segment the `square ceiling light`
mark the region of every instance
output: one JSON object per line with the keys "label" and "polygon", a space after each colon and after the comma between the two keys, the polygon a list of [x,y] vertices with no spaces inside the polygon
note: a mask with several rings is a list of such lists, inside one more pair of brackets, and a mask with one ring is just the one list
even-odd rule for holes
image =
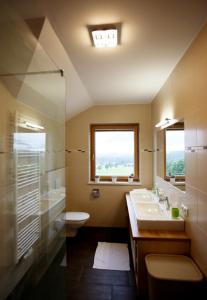
{"label": "square ceiling light", "polygon": [[113,48],[117,46],[119,42],[119,32],[120,32],[116,26],[114,25],[95,25],[89,27],[89,31],[93,46],[96,48]]}

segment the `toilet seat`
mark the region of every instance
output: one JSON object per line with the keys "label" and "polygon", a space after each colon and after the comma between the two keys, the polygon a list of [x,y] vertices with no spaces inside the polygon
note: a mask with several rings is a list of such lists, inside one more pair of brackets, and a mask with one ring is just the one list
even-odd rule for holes
{"label": "toilet seat", "polygon": [[66,212],[65,215],[65,220],[67,221],[71,221],[75,222],[78,221],[76,222],[83,221],[87,221],[85,220],[89,219],[90,215],[88,213],[82,212]]}

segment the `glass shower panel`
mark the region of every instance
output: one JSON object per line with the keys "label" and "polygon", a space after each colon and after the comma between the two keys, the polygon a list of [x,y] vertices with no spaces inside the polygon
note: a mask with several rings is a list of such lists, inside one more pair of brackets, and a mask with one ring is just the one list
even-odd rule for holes
{"label": "glass shower panel", "polygon": [[[44,268],[49,264],[57,251],[60,247],[64,238],[64,230],[62,214],[65,207],[65,79],[58,73],[51,73],[47,74],[26,75],[17,98],[19,103],[19,112],[22,115],[20,123],[26,124],[27,132],[30,131],[30,140],[36,130],[36,145],[30,146],[31,151],[35,146],[39,152],[39,158],[40,186],[39,184],[41,235],[38,250],[42,258],[44,263],[40,262],[41,267],[44,266],[42,272],[44,272]],[[33,114],[26,113],[21,107],[29,106],[28,97],[28,90],[32,96],[30,100],[30,108],[33,108]],[[25,131],[22,125],[20,133]],[[37,277],[40,277],[41,273],[40,271]]]}
{"label": "glass shower panel", "polygon": [[0,51],[0,139],[0,299],[5,299],[13,289],[17,288],[25,274],[30,274],[26,279],[34,284],[40,279],[57,253],[64,243],[64,224],[62,216],[65,208],[65,80],[62,73],[52,61],[33,35],[24,21],[15,18],[15,22],[7,19],[0,19],[1,24],[0,39],[6,41]]}
{"label": "glass shower panel", "polygon": [[[2,242],[0,252],[0,295],[8,295],[31,266],[35,264],[38,271],[34,275],[33,282],[38,281],[64,242],[64,224],[62,216],[65,207],[65,111],[64,78],[58,73],[40,74],[18,76],[11,76],[1,77],[0,88],[1,93],[0,100],[2,108],[0,114],[1,118],[0,133],[1,137],[0,148],[0,191],[0,233]],[[21,86],[15,98],[11,89],[13,80],[21,81]],[[14,281],[11,285],[12,278],[6,278],[7,273],[13,276]]]}

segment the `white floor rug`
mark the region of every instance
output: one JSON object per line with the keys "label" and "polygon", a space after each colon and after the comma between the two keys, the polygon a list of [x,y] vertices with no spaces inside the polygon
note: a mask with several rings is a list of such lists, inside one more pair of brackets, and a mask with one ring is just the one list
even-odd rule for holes
{"label": "white floor rug", "polygon": [[129,258],[128,245],[123,243],[114,243],[98,242],[98,245],[95,253],[94,262],[93,268],[98,269],[118,270],[125,271],[129,271],[130,269]]}

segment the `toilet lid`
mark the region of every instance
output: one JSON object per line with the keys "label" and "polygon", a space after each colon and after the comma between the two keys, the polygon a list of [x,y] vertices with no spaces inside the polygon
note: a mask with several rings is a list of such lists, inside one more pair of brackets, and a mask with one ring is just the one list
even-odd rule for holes
{"label": "toilet lid", "polygon": [[82,221],[86,220],[91,216],[87,213],[83,212],[66,212],[65,217],[66,220],[73,221]]}
{"label": "toilet lid", "polygon": [[193,282],[197,281],[201,281],[203,278],[203,276],[197,266],[192,259],[188,257],[183,255],[153,254],[148,254],[145,258],[145,260],[148,272],[152,277],[159,279],[166,280],[189,281]]}

